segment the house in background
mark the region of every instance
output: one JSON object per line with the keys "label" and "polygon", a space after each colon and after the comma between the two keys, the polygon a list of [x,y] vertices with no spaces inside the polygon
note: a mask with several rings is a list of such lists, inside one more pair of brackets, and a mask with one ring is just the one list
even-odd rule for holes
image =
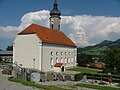
{"label": "house in background", "polygon": [[0,57],[2,58],[3,62],[5,62],[12,63],[13,61],[13,51],[0,51]]}
{"label": "house in background", "polygon": [[56,0],[55,0],[54,5],[53,3],[54,7],[53,9],[50,13],[50,28],[48,28],[34,24],[31,25],[19,33],[16,38],[13,45],[13,63],[17,63],[17,65],[19,65],[25,68],[31,68],[46,72],[50,71],[59,72],[64,72],[65,70],[65,68],[72,67],[76,67],[77,49],[76,45],[62,32],[60,30],[60,16],[61,14],[59,10],[58,9],[58,5]]}
{"label": "house in background", "polygon": [[96,62],[94,63],[96,68],[101,68],[105,67],[105,63],[101,62]]}

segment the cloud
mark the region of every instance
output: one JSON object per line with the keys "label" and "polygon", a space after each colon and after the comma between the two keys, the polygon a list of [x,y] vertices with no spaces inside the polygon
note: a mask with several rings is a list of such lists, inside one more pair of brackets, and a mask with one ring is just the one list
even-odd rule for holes
{"label": "cloud", "polygon": [[[81,15],[77,15],[73,16],[61,16],[61,31],[65,33],[67,36],[73,40],[73,42],[77,44],[77,46],[84,46],[93,45],[102,41],[106,39],[115,40],[119,38],[120,38],[120,17],[111,17],[99,16]],[[32,12],[25,14],[21,19],[21,23],[18,27],[14,26],[8,26],[6,27],[0,26],[0,38],[11,38],[11,44],[13,39],[17,34],[17,33],[24,29],[31,24],[34,23],[42,26],[49,27],[49,11],[47,10],[41,10],[43,11]],[[1,40],[0,43],[2,43]]]}
{"label": "cloud", "polygon": [[[120,17],[112,17],[98,16],[82,15],[78,15],[76,16],[63,16],[62,19],[62,29],[64,32],[66,28],[67,32],[67,35],[79,46],[84,46],[93,45],[102,41],[106,39],[114,40],[120,38],[118,35],[120,35]],[[70,28],[67,28],[68,27]]]}
{"label": "cloud", "polygon": [[48,27],[49,25],[49,11],[47,10],[43,10],[41,11],[35,12],[31,12],[24,15],[21,20],[21,26],[23,27],[24,26],[25,27],[33,23],[37,24]]}

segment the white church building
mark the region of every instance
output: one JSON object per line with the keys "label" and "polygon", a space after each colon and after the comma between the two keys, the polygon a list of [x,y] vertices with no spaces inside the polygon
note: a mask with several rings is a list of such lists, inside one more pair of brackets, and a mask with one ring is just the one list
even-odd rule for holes
{"label": "white church building", "polygon": [[34,24],[31,25],[19,33],[18,34],[15,39],[13,45],[13,63],[18,63],[16,64],[22,66],[20,67],[35,69],[46,72],[50,71],[59,72],[63,72],[66,70],[64,69],[70,67],[74,67],[76,66],[77,52],[77,47],[64,33],[60,31],[60,16],[61,14],[59,10],[58,9],[58,5],[56,0],[55,0],[53,9],[50,13],[50,28],[48,28]]}

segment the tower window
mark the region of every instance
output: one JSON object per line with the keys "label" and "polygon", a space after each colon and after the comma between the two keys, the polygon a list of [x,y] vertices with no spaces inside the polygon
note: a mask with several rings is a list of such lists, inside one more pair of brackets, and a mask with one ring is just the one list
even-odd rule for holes
{"label": "tower window", "polygon": [[52,27],[53,30],[53,24],[51,25]]}
{"label": "tower window", "polygon": [[58,27],[58,30],[60,30],[60,24]]}

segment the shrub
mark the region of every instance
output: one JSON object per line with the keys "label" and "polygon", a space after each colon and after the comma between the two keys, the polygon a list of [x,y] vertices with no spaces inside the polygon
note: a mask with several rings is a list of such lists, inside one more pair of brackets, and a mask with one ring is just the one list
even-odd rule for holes
{"label": "shrub", "polygon": [[75,76],[75,81],[79,81],[83,78],[83,74],[81,73],[77,74]]}

